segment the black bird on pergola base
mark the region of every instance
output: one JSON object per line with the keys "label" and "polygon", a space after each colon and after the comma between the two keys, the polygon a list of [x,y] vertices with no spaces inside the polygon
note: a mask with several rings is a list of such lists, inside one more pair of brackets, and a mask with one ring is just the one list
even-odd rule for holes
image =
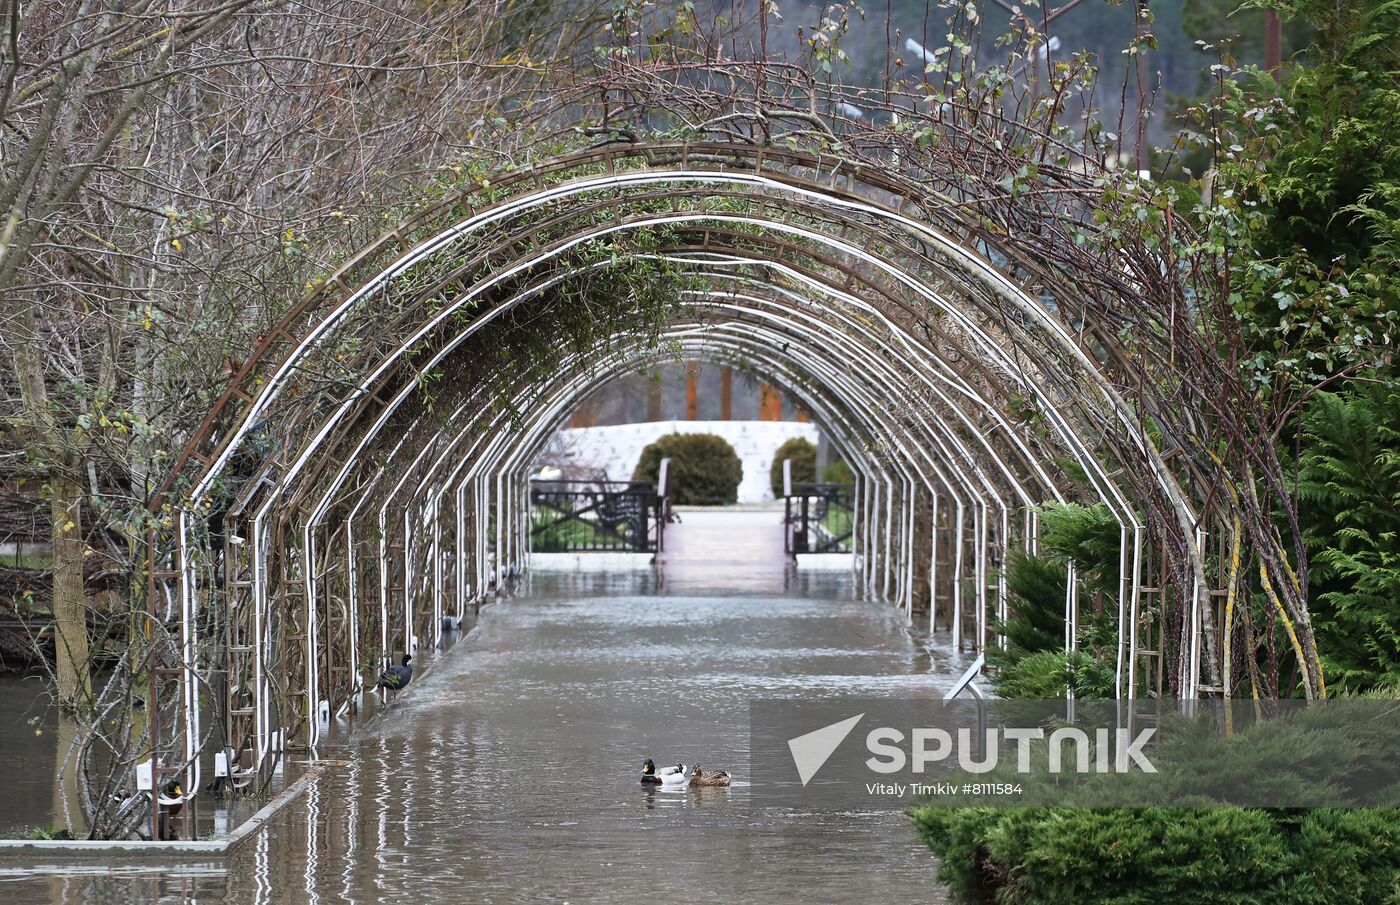
{"label": "black bird on pergola base", "polygon": [[394,691],[400,691],[410,683],[413,675],[413,668],[409,665],[412,657],[406,653],[402,659],[401,665],[391,667],[383,672],[379,677],[376,683],[376,687],[388,689]]}

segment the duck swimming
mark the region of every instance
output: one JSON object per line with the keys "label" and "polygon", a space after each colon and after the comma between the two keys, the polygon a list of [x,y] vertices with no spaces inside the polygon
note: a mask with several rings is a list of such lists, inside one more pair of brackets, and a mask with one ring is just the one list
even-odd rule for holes
{"label": "duck swimming", "polygon": [[659,785],[670,787],[681,787],[687,783],[689,776],[684,766],[679,764],[658,769],[649,757],[644,763],[640,783]]}
{"label": "duck swimming", "polygon": [[412,679],[413,669],[409,664],[412,658],[409,654],[404,654],[401,665],[390,667],[381,674],[376,683],[376,687],[397,691],[401,690],[407,686]]}
{"label": "duck swimming", "polygon": [[689,783],[690,787],[714,786],[731,786],[731,774],[726,770],[703,771],[699,764],[695,764],[691,770]]}

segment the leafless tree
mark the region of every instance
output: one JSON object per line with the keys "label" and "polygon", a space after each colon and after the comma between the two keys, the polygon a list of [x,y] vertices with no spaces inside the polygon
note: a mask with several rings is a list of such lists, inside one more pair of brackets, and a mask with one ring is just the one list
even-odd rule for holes
{"label": "leafless tree", "polygon": [[511,136],[501,128],[510,109],[549,82],[556,66],[568,66],[595,14],[587,2],[561,10],[531,0],[408,3],[367,0],[6,0],[0,19],[0,411],[5,469],[43,484],[51,525],[58,693],[64,708],[94,710],[88,622],[125,638],[149,631],[123,609],[94,611],[85,588],[84,561],[96,552],[127,575],[126,595],[145,595],[136,564],[148,517],[143,504],[184,436],[201,418],[210,398],[284,308],[345,253],[433,191],[438,169],[470,157],[486,165]]}

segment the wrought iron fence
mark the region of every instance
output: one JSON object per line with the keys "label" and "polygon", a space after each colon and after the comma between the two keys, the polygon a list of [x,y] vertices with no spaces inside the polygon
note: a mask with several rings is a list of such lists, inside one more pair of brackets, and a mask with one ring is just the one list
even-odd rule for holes
{"label": "wrought iron fence", "polygon": [[789,555],[804,553],[849,553],[852,549],[854,514],[853,506],[854,484],[799,483],[790,485],[790,492],[785,497],[785,527],[786,549]]}
{"label": "wrought iron fence", "polygon": [[661,548],[665,517],[665,499],[651,483],[598,481],[580,482],[532,480],[530,493],[532,548],[533,552],[657,552]]}

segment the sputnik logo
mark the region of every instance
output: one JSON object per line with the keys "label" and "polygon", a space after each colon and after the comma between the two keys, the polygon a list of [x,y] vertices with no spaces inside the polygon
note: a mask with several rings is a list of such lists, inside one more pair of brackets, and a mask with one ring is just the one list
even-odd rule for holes
{"label": "sputnik logo", "polygon": [[800,778],[801,784],[805,787],[864,716],[866,714],[862,713],[788,740],[788,745]]}

